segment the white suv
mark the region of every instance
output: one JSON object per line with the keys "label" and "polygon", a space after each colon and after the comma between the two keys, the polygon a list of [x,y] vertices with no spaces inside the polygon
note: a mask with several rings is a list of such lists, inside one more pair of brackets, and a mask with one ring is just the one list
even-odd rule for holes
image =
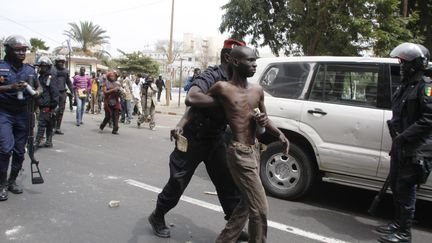
{"label": "white suv", "polygon": [[[281,155],[281,146],[272,136],[265,134],[259,138],[261,142],[269,146],[261,157],[260,175],[264,186],[271,195],[288,199],[298,199],[310,190],[316,180],[320,179],[324,181],[373,190],[379,190],[388,173],[390,158],[388,154],[391,146],[391,140],[386,123],[391,117],[391,96],[400,82],[399,65],[397,59],[385,58],[341,57],[322,57],[261,58],[257,60],[257,72],[248,82],[261,84],[265,92],[265,103],[269,117],[286,135],[291,143],[289,156]],[[432,201],[432,178],[426,184],[421,186],[418,198]]]}

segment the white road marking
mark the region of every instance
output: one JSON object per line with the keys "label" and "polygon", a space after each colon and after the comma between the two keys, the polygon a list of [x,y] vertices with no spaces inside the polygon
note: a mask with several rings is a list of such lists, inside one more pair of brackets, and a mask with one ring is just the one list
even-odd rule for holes
{"label": "white road marking", "polygon": [[5,235],[8,237],[13,237],[17,235],[24,227],[19,225],[20,226],[14,226],[12,229],[8,230],[5,231]]}
{"label": "white road marking", "polygon": [[[297,235],[322,242],[341,243],[346,243],[346,241],[340,240],[333,238],[327,237],[311,232],[287,225],[269,220],[268,221],[268,226],[279,230]],[[206,208],[215,211],[220,212],[224,212],[220,206],[196,199],[186,196],[181,196],[180,200]],[[128,179],[124,181],[130,185],[134,186],[150,191],[157,193],[160,193],[163,189],[156,187],[131,179]]]}

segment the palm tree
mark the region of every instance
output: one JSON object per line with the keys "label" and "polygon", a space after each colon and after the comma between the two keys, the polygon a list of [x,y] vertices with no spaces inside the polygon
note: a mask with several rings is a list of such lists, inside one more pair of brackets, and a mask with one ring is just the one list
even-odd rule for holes
{"label": "palm tree", "polygon": [[46,46],[45,41],[42,40],[37,38],[31,38],[30,41],[31,48],[31,52],[34,53],[38,51],[39,50],[44,50],[46,51],[50,48]]}
{"label": "palm tree", "polygon": [[103,35],[107,32],[98,25],[96,25],[91,22],[85,21],[84,22],[80,21],[80,24],[74,23],[69,23],[70,27],[70,30],[64,32],[64,34],[80,44],[80,48],[83,53],[88,54],[92,54],[91,48],[97,46],[103,45],[108,43],[109,36]]}

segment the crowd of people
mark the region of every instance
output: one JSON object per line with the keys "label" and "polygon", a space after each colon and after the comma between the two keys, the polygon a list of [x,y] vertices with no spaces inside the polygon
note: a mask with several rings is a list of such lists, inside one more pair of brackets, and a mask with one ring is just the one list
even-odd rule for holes
{"label": "crowd of people", "polygon": [[[257,138],[263,131],[276,137],[283,146],[282,154],[289,154],[289,142],[284,133],[277,128],[267,116],[262,86],[248,83],[247,78],[253,76],[256,70],[256,53],[243,42],[230,39],[225,41],[221,53],[221,64],[207,69],[201,73],[197,68],[187,87],[188,91],[185,102],[188,107],[183,116],[171,133],[171,138],[176,140],[176,146],[169,157],[170,178],[158,196],[155,208],[148,218],[155,235],[166,238],[170,236],[170,231],[165,222],[165,215],[176,206],[199,164],[203,162],[214,185],[227,222],[216,242],[234,242],[241,240],[252,242],[267,242],[267,219],[268,203],[259,175],[259,164],[261,148]],[[0,143],[0,201],[8,200],[8,191],[17,194],[23,193],[22,186],[15,182],[23,162],[29,127],[33,126],[27,114],[36,110],[38,114],[38,124],[35,147],[52,147],[52,134],[64,134],[60,129],[69,89],[76,106],[76,126],[82,126],[84,113],[100,113],[103,107],[105,116],[99,127],[102,132],[106,125],[112,126],[112,134],[119,134],[119,122],[129,125],[136,114],[137,126],[147,122],[152,131],[155,127],[155,108],[164,85],[161,75],[156,81],[152,75],[130,74],[125,71],[98,72],[87,75],[83,66],[71,79],[65,65],[65,58],[59,55],[53,62],[47,57],[40,57],[36,63],[37,73],[33,66],[23,63],[28,46],[26,40],[19,36],[11,36],[5,40],[6,56],[0,63]],[[430,130],[432,123],[432,81],[423,75],[430,58],[429,51],[421,45],[405,42],[394,49],[390,55],[400,60],[402,83],[393,96],[392,105],[393,116],[389,123],[393,140],[390,175],[395,207],[395,221],[378,227],[377,231],[384,235],[379,238],[379,242],[411,242],[411,230],[415,209],[415,187],[427,180],[418,171],[418,165],[432,165],[432,137]],[[36,99],[37,109],[27,107],[29,99]],[[178,145],[183,139],[187,141],[187,147]],[[12,160],[9,178],[8,173],[11,156]],[[248,233],[243,230],[248,222]]]}
{"label": "crowd of people", "polygon": [[[72,82],[70,89],[74,99],[73,103],[76,105],[76,126],[83,125],[83,117],[85,113],[100,114],[104,109],[105,115],[104,121],[100,125],[101,132],[108,123],[113,129],[112,134],[119,134],[118,130],[119,128],[118,123],[131,124],[134,115],[137,115],[137,126],[139,127],[144,123],[149,123],[150,130],[155,130],[155,121],[156,93],[161,92],[163,88],[159,88],[155,85],[153,75],[137,74],[130,74],[123,70],[120,75],[117,71],[91,73],[91,76],[87,75],[85,67],[81,67],[79,72],[74,74],[76,75],[71,78]],[[159,83],[164,83],[164,80],[159,76]],[[57,128],[56,133],[62,134]],[[62,106],[64,109],[64,102]]]}

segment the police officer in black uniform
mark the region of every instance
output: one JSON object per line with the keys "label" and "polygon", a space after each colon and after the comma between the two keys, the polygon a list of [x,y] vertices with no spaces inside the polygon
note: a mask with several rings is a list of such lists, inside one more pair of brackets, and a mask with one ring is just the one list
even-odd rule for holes
{"label": "police officer in black uniform", "polygon": [[37,148],[41,147],[41,141],[45,132],[46,134],[46,139],[45,143],[42,147],[53,147],[52,141],[53,131],[55,120],[55,114],[59,101],[59,94],[55,72],[52,68],[52,64],[51,60],[47,57],[44,56],[39,58],[36,65],[38,66],[39,70],[39,74],[38,79],[39,83],[42,88],[42,94],[38,97],[37,104],[39,108],[38,128],[35,140],[35,147]]}
{"label": "police officer in black uniform", "polygon": [[[0,202],[8,199],[8,190],[15,194],[19,194],[23,192],[22,187],[15,182],[23,163],[25,152],[25,147],[28,137],[28,122],[27,101],[30,97],[29,89],[27,81],[36,77],[35,70],[33,66],[23,63],[28,47],[27,41],[23,37],[16,35],[7,37],[4,43],[6,54],[3,61],[0,61],[0,156]],[[9,165],[9,161],[12,156],[12,161],[9,179],[7,181],[7,173]]]}
{"label": "police officer in black uniform", "polygon": [[377,232],[385,234],[377,240],[381,242],[411,242],[411,228],[415,210],[416,194],[416,185],[426,183],[422,177],[422,165],[428,164],[432,164],[432,81],[424,76],[424,71],[427,66],[430,55],[428,50],[422,45],[410,43],[403,43],[392,50],[390,56],[399,58],[400,64],[402,81],[392,98],[392,119],[388,121],[390,131],[393,140],[391,152],[390,181],[390,186],[392,191],[395,208],[395,221],[385,225],[377,227]]}
{"label": "police officer in black uniform", "polygon": [[[224,132],[227,124],[221,107],[215,107],[213,99],[209,102],[206,93],[216,81],[228,81],[228,60],[233,44],[244,45],[244,43],[233,40],[226,40],[223,48],[221,52],[221,65],[209,68],[205,71],[196,79],[186,98],[186,105],[191,106],[177,125],[176,129],[170,132],[172,137],[176,137],[176,134],[181,134],[188,139],[188,147],[186,153],[175,148],[170,157],[169,168],[170,166],[170,177],[168,182],[158,196],[156,208],[149,217],[149,221],[156,236],[165,238],[170,237],[170,232],[165,223],[164,217],[167,212],[176,206],[180,198],[191,179],[198,165],[203,162],[212,181],[216,188],[217,194],[227,220],[231,216],[232,212],[240,200],[240,195],[236,186],[232,179],[226,164],[226,146],[224,142]],[[241,236],[242,240],[247,240],[248,235],[244,231]]]}
{"label": "police officer in black uniform", "polygon": [[66,87],[72,91],[73,89],[72,83],[69,74],[69,70],[65,68],[65,64],[66,60],[65,56],[60,55],[55,58],[54,63],[55,64],[54,68],[53,75],[56,79],[56,85],[58,86],[59,96],[59,103],[58,101],[59,106],[57,111],[55,115],[55,134],[63,135],[64,134],[61,130],[61,124],[65,108],[66,101],[67,95],[66,91]]}

